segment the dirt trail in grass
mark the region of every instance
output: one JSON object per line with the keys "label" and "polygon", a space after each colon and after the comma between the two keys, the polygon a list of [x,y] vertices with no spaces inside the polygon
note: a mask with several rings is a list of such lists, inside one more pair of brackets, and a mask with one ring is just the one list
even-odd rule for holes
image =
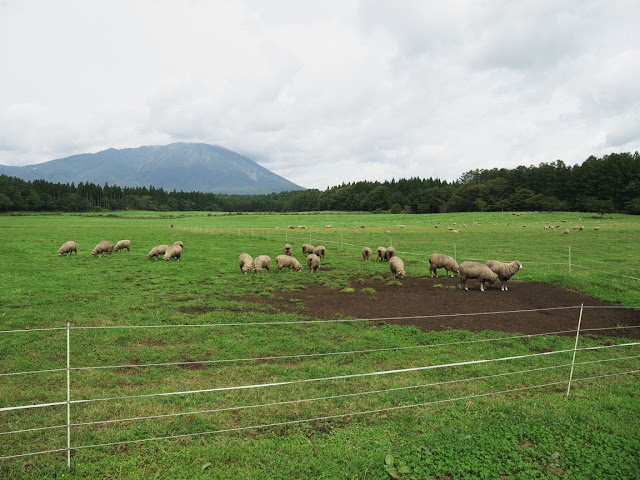
{"label": "dirt trail in grass", "polygon": [[[511,282],[508,292],[503,292],[498,288],[490,288],[484,292],[479,291],[476,282],[469,281],[470,290],[465,292],[458,289],[458,279],[444,278],[409,278],[401,280],[401,286],[387,285],[388,280],[367,280],[363,283],[351,282],[354,292],[344,292],[317,285],[301,292],[273,292],[274,298],[254,297],[249,301],[270,305],[283,312],[295,313],[313,318],[332,319],[343,317],[366,318],[407,317],[539,309],[554,307],[578,306],[583,303],[587,306],[612,306],[613,304],[552,285],[523,282]],[[408,318],[384,321],[388,323],[416,326],[426,331],[450,328],[478,331],[489,330],[528,334],[576,330],[580,309],[568,309],[516,313],[429,318]],[[582,329],[588,329],[635,325],[640,327],[640,311],[628,309],[585,309],[582,320]],[[640,328],[588,332],[594,334],[640,338]]]}

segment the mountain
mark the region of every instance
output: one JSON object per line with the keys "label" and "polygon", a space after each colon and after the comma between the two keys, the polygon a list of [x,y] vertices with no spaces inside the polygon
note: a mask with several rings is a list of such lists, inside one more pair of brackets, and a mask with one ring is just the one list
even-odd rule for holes
{"label": "mountain", "polygon": [[222,147],[199,143],[175,143],[164,146],[148,146],[124,149],[110,149],[93,154],[82,154],[46,162],[19,167],[0,165],[0,174],[17,177],[26,180],[42,179],[53,182],[70,183],[90,182],[101,185],[106,183],[123,187],[152,186],[170,191],[175,190],[239,194],[260,194],[304,189],[243,156]]}

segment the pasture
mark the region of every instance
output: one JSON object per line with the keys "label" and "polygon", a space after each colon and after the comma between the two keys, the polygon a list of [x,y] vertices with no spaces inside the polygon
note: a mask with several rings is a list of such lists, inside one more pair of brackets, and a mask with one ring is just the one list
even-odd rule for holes
{"label": "pasture", "polygon": [[[0,411],[0,458],[0,474],[0,478],[388,478],[639,478],[640,438],[627,432],[640,429],[640,402],[637,398],[640,347],[633,344],[640,325],[640,219],[629,215],[602,219],[576,213],[464,213],[429,215],[387,215],[328,213],[279,215],[125,212],[114,214],[0,216],[0,331],[0,408],[53,403],[46,407]],[[428,254],[435,252],[456,256],[457,260],[519,260],[524,264],[505,293],[494,287],[481,294],[472,280],[468,293],[457,290],[457,279],[429,279]],[[301,244],[326,245],[328,254],[317,273],[277,271],[275,260],[285,242],[292,244],[294,255],[304,266]],[[406,279],[391,279],[388,263],[361,261],[360,248],[393,245],[405,263]],[[606,314],[610,329],[581,334],[570,397],[565,398],[581,303],[594,308],[584,310],[584,323]],[[241,275],[237,256],[245,251],[254,257],[266,253],[274,260],[270,274]],[[146,254],[153,246],[178,240],[186,244],[181,262],[147,261]],[[371,318],[448,315],[499,312],[465,319],[482,327],[447,324],[444,318],[412,318],[413,327]],[[131,239],[131,251],[93,259],[91,249],[102,239],[114,241]],[[70,337],[71,472],[67,472],[67,333]],[[57,248],[68,239],[78,242],[79,255],[57,257]],[[530,282],[562,286],[541,301]],[[495,317],[521,326],[514,331],[483,320]],[[530,335],[537,322],[545,333],[564,331],[563,335]],[[603,309],[617,304],[634,309]],[[538,315],[523,311],[534,305]]]}

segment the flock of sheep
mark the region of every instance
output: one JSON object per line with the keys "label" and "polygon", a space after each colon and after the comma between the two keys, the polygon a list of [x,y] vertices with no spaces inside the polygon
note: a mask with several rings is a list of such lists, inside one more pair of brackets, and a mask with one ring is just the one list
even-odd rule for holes
{"label": "flock of sheep", "polygon": [[[147,258],[157,260],[161,255],[165,261],[174,259],[178,261],[180,260],[184,245],[182,241],[177,241],[172,245],[159,245],[155,247],[147,254]],[[117,252],[126,249],[128,254],[130,250],[131,244],[130,240],[120,240],[114,246],[113,242],[102,240],[93,248],[92,253],[92,257],[101,256],[108,253],[110,257],[113,252]],[[75,241],[68,241],[61,246],[58,250],[58,256],[65,255],[70,257],[74,251],[78,255],[77,244]]]}
{"label": "flock of sheep", "polygon": [[[502,292],[508,290],[507,281],[522,268],[522,263],[516,260],[510,263],[505,263],[494,260],[490,260],[483,264],[469,261],[458,264],[455,259],[447,255],[435,253],[429,256],[430,272],[431,277],[437,276],[437,269],[444,268],[447,275],[453,277],[456,272],[460,278],[459,289],[469,290],[466,283],[470,278],[479,281],[480,290],[484,292],[486,283],[492,285],[500,279]],[[404,263],[396,254],[393,246],[385,247],[381,246],[376,249],[376,261],[389,263],[390,271],[395,278],[404,278],[405,274]],[[247,274],[253,271],[260,273],[263,269],[270,273],[271,257],[267,255],[261,255],[255,258],[246,253],[242,253],[238,260],[241,273]],[[166,260],[180,260],[184,246],[183,242],[177,241],[172,245],[157,245],[147,254],[147,258],[157,260],[161,256]],[[326,254],[326,249],[323,245],[314,247],[310,244],[302,244],[302,253],[306,258],[306,263],[311,273],[317,272]],[[277,256],[275,260],[279,273],[284,268],[300,272],[304,266],[294,257],[291,245],[287,243],[283,248],[284,254]],[[129,253],[131,244],[130,240],[120,240],[115,245],[111,242],[102,239],[92,250],[92,257],[101,256],[126,249]],[[67,241],[58,250],[58,256],[65,254],[70,257],[73,252],[78,253],[76,241]],[[372,249],[365,246],[360,252],[364,261],[368,261],[372,256]]]}
{"label": "flock of sheep", "polygon": [[[460,278],[459,288],[468,291],[467,280],[474,279],[478,281],[481,291],[485,291],[485,284],[494,285],[495,281],[500,281],[502,291],[508,291],[507,282],[512,277],[522,268],[522,263],[516,260],[510,263],[505,263],[495,260],[488,260],[485,265],[475,262],[469,261],[458,264],[455,259],[447,255],[435,253],[429,256],[430,272],[431,277],[437,276],[437,269],[444,268],[447,275],[452,277],[457,273]],[[404,269],[404,262],[396,254],[393,246],[385,247],[381,246],[376,249],[376,261],[389,263],[390,271],[395,278],[404,278],[406,273]],[[269,272],[271,265],[271,257],[267,255],[260,255],[254,259],[247,253],[241,253],[238,262],[241,273],[247,274],[253,271],[260,273],[263,269]],[[323,245],[315,247],[309,244],[302,244],[302,254],[306,256],[306,262],[310,272],[313,273],[317,271],[326,253],[326,249]],[[283,246],[283,254],[276,257],[278,272],[285,268],[299,272],[303,269],[302,264],[293,256],[292,247],[288,243]],[[365,247],[360,251],[364,261],[368,261],[372,256],[372,248]]]}
{"label": "flock of sheep", "polygon": [[[252,270],[259,274],[263,269],[270,273],[271,261],[271,257],[267,255],[260,255],[254,260],[252,256],[246,253],[242,253],[239,257],[239,266],[241,273],[249,274]],[[306,256],[306,263],[311,273],[315,272],[319,269],[320,265],[326,254],[326,247],[322,246],[315,247],[309,244],[304,244],[302,247],[302,254]],[[291,245],[287,243],[283,248],[284,254],[277,256],[275,260],[279,273],[284,268],[300,272],[303,268],[301,263],[294,257]]]}

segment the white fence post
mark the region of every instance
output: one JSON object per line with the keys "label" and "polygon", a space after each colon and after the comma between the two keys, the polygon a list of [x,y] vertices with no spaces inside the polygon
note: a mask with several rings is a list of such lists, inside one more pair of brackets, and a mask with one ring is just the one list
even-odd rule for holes
{"label": "white fence post", "polygon": [[71,467],[71,447],[70,426],[71,422],[70,411],[70,347],[70,324],[71,323],[67,322],[66,336],[67,364],[66,372],[67,382],[67,465],[69,471]]}
{"label": "white fence post", "polygon": [[583,308],[584,304],[581,304],[576,335],[576,338],[573,352],[573,356],[571,366],[569,379],[568,384],[566,397],[569,398],[569,396],[574,368],[576,355],[578,344],[582,318],[583,312]]}

